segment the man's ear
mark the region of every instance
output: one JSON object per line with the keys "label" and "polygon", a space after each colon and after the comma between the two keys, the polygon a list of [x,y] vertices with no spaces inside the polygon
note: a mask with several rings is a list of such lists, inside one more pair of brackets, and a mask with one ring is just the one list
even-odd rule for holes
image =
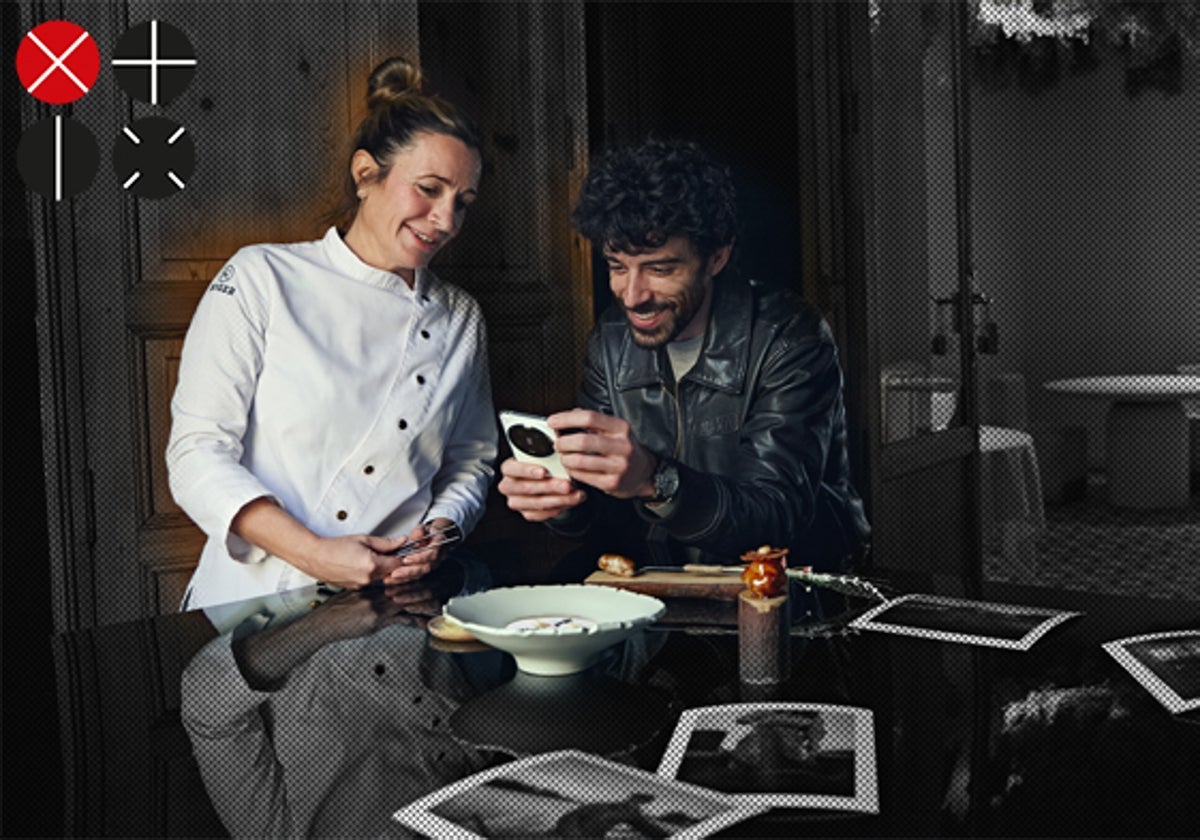
{"label": "man's ear", "polygon": [[357,149],[352,157],[350,164],[350,172],[356,188],[360,189],[374,182],[378,175],[380,167],[373,155],[363,149]]}
{"label": "man's ear", "polygon": [[730,242],[716,250],[710,257],[708,261],[707,272],[710,277],[719,274],[728,264],[734,244],[733,239]]}

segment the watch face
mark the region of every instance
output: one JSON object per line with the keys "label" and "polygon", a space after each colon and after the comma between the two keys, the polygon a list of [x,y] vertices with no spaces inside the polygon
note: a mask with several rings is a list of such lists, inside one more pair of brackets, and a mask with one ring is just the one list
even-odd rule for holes
{"label": "watch face", "polygon": [[656,470],[654,477],[655,488],[657,497],[664,500],[672,498],[678,490],[679,482],[678,472],[674,464],[667,462],[662,462]]}

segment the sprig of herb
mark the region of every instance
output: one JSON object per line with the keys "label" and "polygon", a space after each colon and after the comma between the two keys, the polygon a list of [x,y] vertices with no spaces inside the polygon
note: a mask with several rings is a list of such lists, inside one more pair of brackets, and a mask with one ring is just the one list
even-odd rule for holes
{"label": "sprig of herb", "polygon": [[800,583],[826,589],[855,597],[867,598],[884,602],[887,598],[873,582],[855,576],[813,572],[807,567],[785,569],[787,577]]}

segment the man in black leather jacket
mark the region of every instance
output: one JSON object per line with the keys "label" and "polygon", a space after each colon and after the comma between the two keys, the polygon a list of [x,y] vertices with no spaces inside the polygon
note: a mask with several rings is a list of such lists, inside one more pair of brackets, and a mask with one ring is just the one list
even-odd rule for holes
{"label": "man in black leather jacket", "polygon": [[550,477],[541,466],[505,460],[499,489],[528,521],[543,521],[564,537],[583,540],[593,569],[598,552],[622,553],[639,564],[736,563],[740,554],[764,544],[790,547],[789,563],[829,570],[850,569],[864,554],[871,532],[849,474],[841,371],[832,333],[820,315],[788,291],[769,291],[726,272],[735,238],[736,220],[732,179],[694,144],[649,141],[637,147],[612,151],[593,164],[574,214],[575,226],[605,253],[615,304],[601,317],[589,338],[579,407],[549,416],[548,423],[560,434],[555,444],[573,481]]}

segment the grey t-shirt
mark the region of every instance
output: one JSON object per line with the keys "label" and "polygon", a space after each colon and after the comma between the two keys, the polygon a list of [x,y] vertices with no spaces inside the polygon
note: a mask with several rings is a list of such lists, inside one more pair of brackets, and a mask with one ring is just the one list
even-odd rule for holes
{"label": "grey t-shirt", "polygon": [[668,343],[667,348],[669,358],[672,368],[674,377],[677,382],[694,366],[700,354],[703,338],[703,334],[690,339]]}

